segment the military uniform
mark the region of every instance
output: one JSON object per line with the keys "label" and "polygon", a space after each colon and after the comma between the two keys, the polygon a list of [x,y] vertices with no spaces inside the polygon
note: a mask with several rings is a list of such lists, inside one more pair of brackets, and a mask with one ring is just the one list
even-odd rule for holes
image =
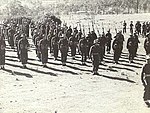
{"label": "military uniform", "polygon": [[123,45],[124,37],[121,33],[117,33],[115,40],[113,42],[112,47],[114,51],[114,62],[117,63],[118,63],[120,57],[123,49]]}
{"label": "military uniform", "polygon": [[[99,67],[100,53],[99,49],[100,51],[100,47],[97,40],[96,40],[93,46],[91,46],[89,54],[90,59],[91,58],[93,66],[93,73],[94,75],[97,74],[99,73],[97,72]],[[96,41],[97,41],[97,42],[96,43]]]}
{"label": "military uniform", "polygon": [[129,62],[132,63],[134,58],[136,55],[136,50],[137,46],[136,48],[137,44],[135,43],[138,43],[132,34],[131,36],[130,34],[130,37],[127,42],[127,48],[129,52]]}
{"label": "military uniform", "polygon": [[53,50],[54,56],[54,60],[57,60],[59,48],[58,45],[59,41],[59,37],[58,36],[54,36],[51,40],[51,46]]}
{"label": "military uniform", "polygon": [[9,29],[8,32],[8,42],[12,49],[14,49],[14,38],[15,30],[13,29]]}
{"label": "military uniform", "polygon": [[45,67],[47,62],[48,62],[48,42],[46,38],[45,37],[39,41],[39,47],[40,55],[42,56],[40,56],[42,64],[43,64],[43,67]]}
{"label": "military uniform", "polygon": [[81,40],[80,38],[79,45],[79,51],[82,57],[82,59],[81,60],[83,65],[87,65],[85,63],[87,59],[88,53],[87,49],[88,51],[88,43],[85,37],[84,36]]}
{"label": "military uniform", "polygon": [[18,43],[21,38],[21,35],[19,31],[15,36],[15,44],[17,48],[17,54],[19,60],[20,58],[19,52]]}
{"label": "military uniform", "polygon": [[147,55],[150,54],[150,37],[146,37],[145,41],[144,42],[144,48],[146,52]]}
{"label": "military uniform", "polygon": [[71,55],[74,60],[75,58],[77,45],[78,43],[77,37],[76,39],[75,35],[74,35],[70,37],[69,40],[69,44],[71,51]]}
{"label": "military uniform", "polygon": [[20,61],[22,62],[23,66],[23,68],[26,68],[26,66],[28,58],[28,49],[29,45],[28,41],[24,35],[22,38],[22,39],[19,40],[18,45],[19,51]]}
{"label": "military uniform", "polygon": [[67,56],[69,45],[69,43],[67,37],[61,37],[61,38],[59,42],[59,48],[61,53],[61,57],[62,65],[65,66],[66,64]]}
{"label": "military uniform", "polygon": [[108,33],[106,35],[106,50],[109,55],[111,48],[111,46],[112,35],[109,30]]}
{"label": "military uniform", "polygon": [[4,38],[4,36],[0,36],[0,68],[3,69],[4,69],[5,61],[5,50],[6,46]]}
{"label": "military uniform", "polygon": [[143,98],[146,104],[150,107],[150,57],[148,57],[147,60],[148,60],[146,64],[143,66],[141,76],[141,80],[144,86],[145,87],[144,92]]}

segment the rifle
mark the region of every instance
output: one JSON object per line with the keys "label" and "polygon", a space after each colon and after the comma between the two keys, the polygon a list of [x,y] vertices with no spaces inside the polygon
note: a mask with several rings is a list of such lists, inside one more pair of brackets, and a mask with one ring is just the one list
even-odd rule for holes
{"label": "rifle", "polygon": [[88,26],[89,32],[90,34],[90,26],[88,22]]}
{"label": "rifle", "polygon": [[94,33],[95,31],[94,26],[94,22],[92,20],[92,26]]}
{"label": "rifle", "polygon": [[85,29],[83,24],[83,35],[85,38]]}
{"label": "rifle", "polygon": [[96,24],[96,26],[97,32],[100,37],[100,33],[98,28]]}

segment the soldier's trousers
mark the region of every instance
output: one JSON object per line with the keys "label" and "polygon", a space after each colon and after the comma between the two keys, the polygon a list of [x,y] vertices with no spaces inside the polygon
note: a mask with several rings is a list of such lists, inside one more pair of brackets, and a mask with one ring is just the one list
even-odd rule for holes
{"label": "soldier's trousers", "polygon": [[45,51],[41,52],[41,58],[42,64],[49,62],[48,61],[48,50],[43,50]]}
{"label": "soldier's trousers", "polygon": [[130,33],[133,34],[133,28],[130,28]]}
{"label": "soldier's trousers", "polygon": [[110,52],[111,48],[111,41],[109,42],[107,42],[106,49],[107,52]]}
{"label": "soldier's trousers", "polygon": [[123,33],[126,33],[126,27],[123,28]]}
{"label": "soldier's trousers", "polygon": [[76,54],[76,46],[70,46],[71,52],[71,56],[75,56]]}
{"label": "soldier's trousers", "polygon": [[58,56],[58,46],[53,46],[53,48],[54,58],[57,58]]}
{"label": "soldier's trousers", "polygon": [[12,49],[14,46],[14,41],[13,37],[8,37],[8,42]]}
{"label": "soldier's trousers", "polygon": [[99,55],[93,55],[92,58],[93,70],[93,72],[97,72],[99,67]]}
{"label": "soldier's trousers", "polygon": [[118,62],[121,55],[121,50],[114,50],[114,61],[117,62]]}
{"label": "soldier's trousers", "polygon": [[61,52],[61,59],[62,63],[66,63],[67,59],[67,52]]}
{"label": "soldier's trousers", "polygon": [[136,55],[136,50],[129,50],[129,60],[132,61]]}
{"label": "soldier's trousers", "polygon": [[83,52],[81,53],[82,59],[81,60],[82,62],[86,62],[87,58],[87,53]]}
{"label": "soldier's trousers", "polygon": [[0,53],[0,65],[5,65],[5,51],[1,52]]}
{"label": "soldier's trousers", "polygon": [[22,63],[23,64],[27,64],[28,57],[28,53],[27,50],[20,50],[20,60]]}
{"label": "soldier's trousers", "polygon": [[147,85],[145,86],[143,98],[145,100],[150,100],[150,78],[148,77],[145,78],[146,80]]}
{"label": "soldier's trousers", "polygon": [[105,46],[101,47],[100,54],[100,62],[103,61],[104,56],[105,52],[105,47],[103,47]]}

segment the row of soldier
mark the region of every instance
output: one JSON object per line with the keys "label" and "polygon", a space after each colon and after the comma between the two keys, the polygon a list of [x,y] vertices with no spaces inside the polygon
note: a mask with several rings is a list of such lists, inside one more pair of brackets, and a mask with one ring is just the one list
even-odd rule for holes
{"label": "row of soldier", "polygon": [[[72,58],[75,59],[75,54],[76,56],[77,52],[81,55],[81,61],[83,65],[86,65],[87,58],[89,58],[92,60],[93,68],[93,73],[98,75],[97,71],[98,71],[99,64],[102,64],[104,55],[105,55],[105,49],[107,52],[107,54],[110,54],[111,49],[112,35],[109,30],[105,35],[104,31],[98,38],[94,30],[90,32],[85,37],[84,28],[82,32],[81,28],[78,32],[77,28],[72,29],[71,27],[68,28],[65,24],[62,28],[60,24],[59,24],[52,22],[51,23],[41,24],[34,24],[32,23],[30,24],[31,32],[32,39],[36,49],[36,54],[38,58],[42,63],[45,68],[48,61],[48,48],[50,48],[50,54],[54,53],[53,54],[54,58],[56,61],[58,56],[58,52],[60,49],[61,56],[61,60],[63,67],[64,65],[65,67],[69,49],[70,48]],[[26,68],[26,66],[28,58],[28,49],[30,44],[29,44],[28,40],[29,32],[22,32],[21,29],[17,29],[14,34],[13,37],[14,45],[16,46],[18,58],[22,63],[23,64],[23,68]],[[114,63],[118,63],[120,57],[122,52],[123,48],[124,37],[121,31],[114,36],[114,39],[112,44],[112,48],[114,52]],[[132,63],[137,51],[138,47],[139,39],[138,41],[138,36],[135,32],[134,35],[130,35],[130,37],[128,40],[127,44],[127,48],[129,51],[129,62]],[[0,52],[1,54],[0,56],[4,59],[5,55],[5,46],[6,46],[4,38],[4,33],[1,33],[1,38],[0,42],[2,47]],[[149,35],[148,35],[145,41],[144,46],[145,49],[147,54],[149,54],[150,48],[148,45],[149,37],[150,39]],[[1,62],[1,68],[5,68],[4,67],[5,62]],[[8,36],[8,41],[10,45],[11,46],[12,46],[10,42],[9,41],[9,34]]]}
{"label": "row of soldier", "polygon": [[[146,34],[150,32],[150,22],[143,22],[142,25],[140,21],[138,21],[136,22],[134,26],[134,24],[132,20],[129,25],[130,33],[133,34],[134,32],[134,28],[135,30],[135,31],[139,36],[140,34],[144,36],[142,37],[146,37]],[[123,33],[126,33],[127,31],[127,23],[125,20],[123,23]]]}

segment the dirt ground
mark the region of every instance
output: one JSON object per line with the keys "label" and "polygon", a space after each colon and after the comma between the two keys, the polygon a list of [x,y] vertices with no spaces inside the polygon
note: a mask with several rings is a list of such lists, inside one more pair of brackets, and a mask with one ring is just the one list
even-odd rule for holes
{"label": "dirt ground", "polygon": [[[106,54],[104,61],[105,61],[104,65],[99,65],[99,76],[92,75],[92,65],[90,60],[88,59],[87,66],[82,66],[79,55],[76,56],[76,60],[72,60],[68,55],[67,66],[62,67],[60,60],[56,61],[53,60],[53,56],[49,55],[49,59],[48,61],[47,68],[43,68],[40,63],[36,57],[35,52],[35,48],[30,48],[29,53],[29,58],[27,66],[27,69],[22,69],[22,66],[20,62],[18,62],[17,53],[12,50],[7,45],[6,59],[6,63],[5,70],[0,70],[0,113],[149,113],[150,109],[146,107],[145,103],[143,101],[143,87],[141,83],[140,77],[141,68],[145,61],[145,52],[143,48],[143,38],[139,38],[141,43],[139,45],[138,55],[135,59],[134,63],[130,64],[128,62],[128,53],[126,49],[126,42],[123,51],[119,64],[112,64],[113,55],[113,51],[111,51],[111,54]],[[130,34],[126,33],[125,35],[126,41],[129,35]],[[29,40],[31,45],[33,43]]]}

